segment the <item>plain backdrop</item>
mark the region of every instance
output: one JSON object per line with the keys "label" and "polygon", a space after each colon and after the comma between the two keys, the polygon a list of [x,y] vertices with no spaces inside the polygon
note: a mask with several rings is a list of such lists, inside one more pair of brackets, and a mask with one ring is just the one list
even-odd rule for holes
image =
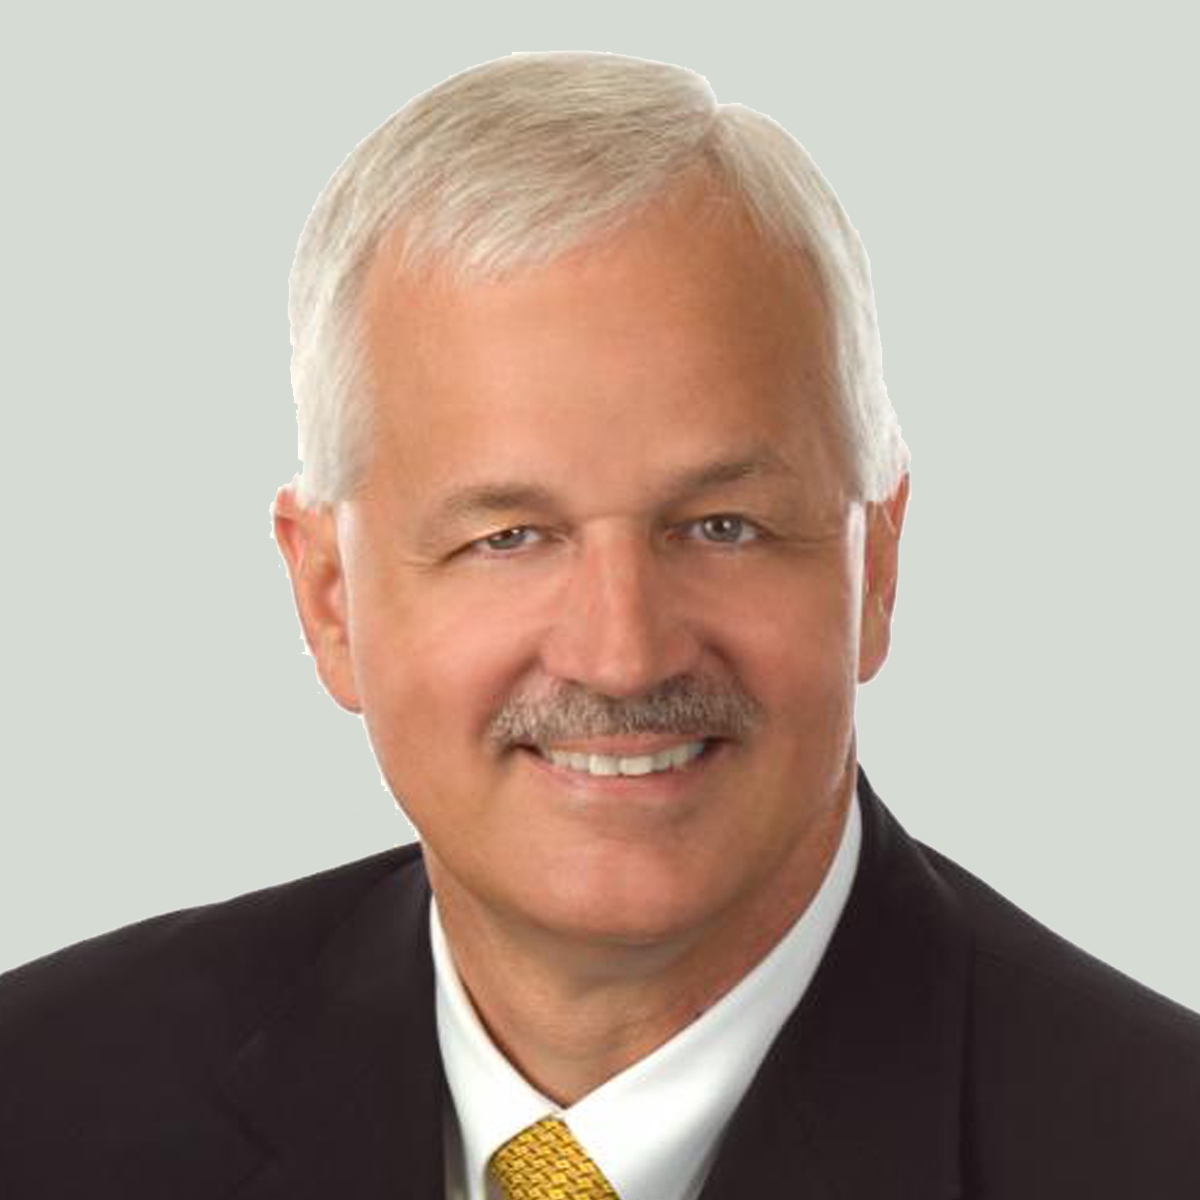
{"label": "plain backdrop", "polygon": [[705,74],[719,98],[770,114],[806,145],[842,199],[871,256],[889,385],[914,461],[892,660],[859,697],[860,756],[880,794],[913,834],[943,850],[1071,940],[1159,990],[1200,1009],[1197,726],[1196,516],[1198,187],[1194,9],[1048,3],[1030,4],[648,6],[47,6],[5,23],[3,246],[4,734],[0,763],[0,969],[139,918],[301,876],[412,837],[382,784],[360,721],[334,707],[306,655],[268,516],[274,491],[298,471],[285,292],[297,237],[315,198],[348,150],[409,98],[465,67],[517,50],[603,49],[676,62]]}

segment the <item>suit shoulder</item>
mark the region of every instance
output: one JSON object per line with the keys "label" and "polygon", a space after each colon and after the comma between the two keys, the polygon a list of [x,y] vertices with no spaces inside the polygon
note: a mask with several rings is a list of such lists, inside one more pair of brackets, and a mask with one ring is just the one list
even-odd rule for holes
{"label": "suit shoulder", "polygon": [[936,852],[923,848],[933,869],[951,891],[968,924],[973,945],[971,1023],[971,1086],[977,1154],[999,1195],[1200,1195],[1200,1158],[1194,1152],[1200,1109],[1200,1016],[1119,972],[1048,929],[973,875]]}
{"label": "suit shoulder", "polygon": [[224,1018],[234,1027],[254,1020],[272,1000],[280,986],[302,969],[319,947],[373,887],[388,876],[422,871],[419,847],[413,843],[309,876],[250,892],[231,899],[156,916],[58,950],[0,975],[0,1062],[16,1047],[56,1030],[55,1040],[79,1025],[75,1014],[90,1013],[89,1024],[143,1020],[172,1011],[183,1021],[190,1015]]}
{"label": "suit shoulder", "polygon": [[419,922],[427,888],[419,849],[413,845],[219,903],[158,916],[58,951],[0,976],[0,1192],[5,1196],[70,1198],[104,1194],[187,1198],[231,1195],[237,1183],[256,1169],[260,1158],[227,1105],[223,1079],[258,1032],[286,1013],[362,915],[383,908]]}
{"label": "suit shoulder", "polygon": [[925,846],[921,847],[939,876],[952,889],[971,928],[975,945],[976,971],[986,983],[1022,988],[1042,995],[1046,999],[1058,994],[1078,1018],[1085,1013],[1114,1033],[1117,1026],[1126,1028],[1130,1035],[1164,1039],[1185,1052],[1200,1053],[1200,1015],[1143,985],[1052,931],[977,877],[939,853]]}

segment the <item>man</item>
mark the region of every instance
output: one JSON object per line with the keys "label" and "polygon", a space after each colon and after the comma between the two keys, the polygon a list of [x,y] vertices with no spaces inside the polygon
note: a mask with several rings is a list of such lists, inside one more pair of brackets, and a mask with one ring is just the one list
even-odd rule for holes
{"label": "man", "polygon": [[1200,1020],[1061,942],[959,868],[905,836],[857,767],[854,695],[886,659],[908,485],[908,458],[883,386],[867,259],[816,166],[779,127],[745,110],[718,107],[701,79],[675,68],[603,56],[520,56],[464,73],[411,103],[354,151],[323,193],[303,233],[292,280],[293,367],[305,474],[276,498],[276,532],[320,678],[338,704],[362,715],[387,782],[422,837],[416,845],[248,897],[122,930],[10,973],[0,993],[0,1194],[16,1197],[611,1197],[638,1200],[751,1197],[1189,1197],[1200,1194]]}

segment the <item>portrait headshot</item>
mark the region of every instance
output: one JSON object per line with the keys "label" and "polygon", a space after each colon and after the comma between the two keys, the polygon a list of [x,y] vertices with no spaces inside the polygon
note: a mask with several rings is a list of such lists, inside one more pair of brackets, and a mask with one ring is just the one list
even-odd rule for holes
{"label": "portrait headshot", "polygon": [[[13,359],[48,394],[17,482],[37,499],[45,587],[13,604],[22,721],[6,770],[6,927],[0,957],[0,1196],[8,1198],[592,1200],[1192,1198],[1200,1194],[1200,1017],[1196,781],[1169,748],[1188,744],[1200,647],[1190,617],[1190,457],[1200,425],[1187,344],[1196,182],[1180,151],[1174,50],[1097,26],[1089,60],[1058,70],[1072,27],[1051,23],[1044,48],[1005,33],[985,52],[963,31],[912,78],[899,55],[855,83],[831,33],[730,71],[720,40],[631,39],[613,50],[467,50],[450,35],[389,73],[381,46],[354,63],[308,30],[303,52],[334,72],[306,89],[283,67],[266,93],[249,50],[221,49],[229,87],[204,70],[174,86],[166,57],[106,83],[90,132],[54,158],[28,138],[45,178],[88,176],[94,201],[47,187],[15,259],[39,322]],[[39,447],[65,443],[53,476]]]}

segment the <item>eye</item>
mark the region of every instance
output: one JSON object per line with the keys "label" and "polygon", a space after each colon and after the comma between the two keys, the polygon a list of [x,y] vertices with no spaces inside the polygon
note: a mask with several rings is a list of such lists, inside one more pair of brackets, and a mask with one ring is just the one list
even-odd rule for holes
{"label": "eye", "polygon": [[747,540],[757,540],[761,535],[761,531],[751,522],[737,514],[714,514],[696,520],[690,525],[702,528],[716,536],[705,538],[717,544],[728,545],[740,545],[745,544],[740,535],[744,532],[752,533],[753,537]]}
{"label": "eye", "polygon": [[478,539],[468,544],[467,550],[477,552],[489,551],[501,554],[505,552],[520,549],[525,543],[525,535],[534,531],[532,526],[518,526],[502,530]]}
{"label": "eye", "polygon": [[[737,547],[761,540],[765,533],[757,524],[740,515],[727,513],[711,515],[685,523],[686,528],[701,528],[708,532],[703,540],[710,544]],[[530,543],[530,535],[543,535],[533,526],[515,526],[481,537],[467,544],[465,552],[485,555],[504,556],[526,548]]]}

